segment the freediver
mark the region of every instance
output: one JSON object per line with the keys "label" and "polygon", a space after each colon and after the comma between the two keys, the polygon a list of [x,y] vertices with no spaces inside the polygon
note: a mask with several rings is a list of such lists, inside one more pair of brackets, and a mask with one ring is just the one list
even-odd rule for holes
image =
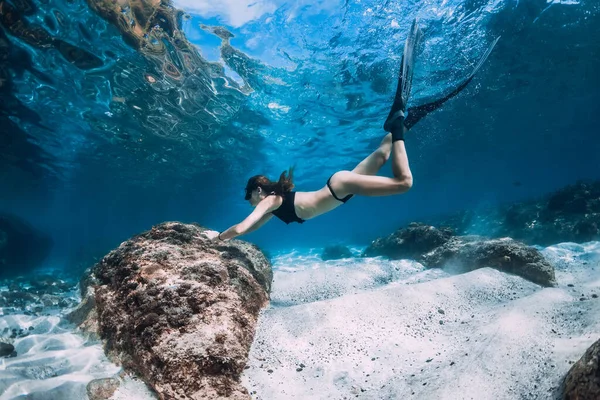
{"label": "freediver", "polygon": [[[212,240],[226,240],[255,231],[275,216],[287,224],[294,222],[302,223],[332,210],[345,203],[355,195],[372,196],[381,196],[405,193],[412,187],[413,179],[404,142],[405,134],[426,115],[439,108],[447,101],[458,94],[468,85],[494,48],[499,38],[490,45],[468,77],[448,94],[432,102],[406,109],[412,86],[413,69],[416,53],[422,34],[415,19],[406,40],[400,67],[396,93],[388,116],[383,127],[388,134],[384,137],[379,147],[350,171],[345,170],[334,173],[321,190],[306,192],[294,192],[293,169],[281,173],[278,181],[272,181],[262,174],[250,177],[245,188],[245,199],[255,208],[243,221],[221,232],[208,230],[203,233]],[[393,177],[376,176],[381,167],[386,163],[391,155]]]}

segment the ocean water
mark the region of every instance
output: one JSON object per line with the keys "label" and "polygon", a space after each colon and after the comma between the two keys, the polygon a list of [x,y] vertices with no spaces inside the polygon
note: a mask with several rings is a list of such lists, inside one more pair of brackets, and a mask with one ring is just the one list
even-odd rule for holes
{"label": "ocean water", "polygon": [[[48,4],[31,0],[4,3],[3,14],[28,22],[24,31],[15,30],[8,18],[2,19],[2,130],[0,188],[0,210],[20,215],[53,236],[55,266],[71,263],[82,254],[104,254],[130,236],[164,220],[194,221],[220,231],[242,220],[252,209],[242,197],[247,178],[260,172],[273,178],[293,164],[297,191],[319,190],[334,171],[352,168],[377,147],[384,133],[382,128],[394,91],[403,46],[410,23],[418,16],[425,41],[416,63],[411,104],[418,104],[460,82],[493,39],[501,37],[489,59],[465,91],[414,127],[405,140],[415,184],[406,195],[375,198],[357,198],[328,214],[301,226],[274,221],[247,237],[270,251],[323,246],[335,241],[361,245],[410,221],[441,213],[536,197],[581,179],[598,179],[600,144],[597,132],[600,85],[599,5],[596,1],[499,0],[402,2],[324,0],[319,2],[275,0],[210,2],[177,0],[171,11],[178,29],[157,20],[144,49],[137,49],[125,35],[81,0]],[[57,51],[59,40],[74,46],[79,51]],[[36,30],[45,32],[43,39],[27,33]],[[389,164],[379,173],[391,177]],[[130,7],[119,11],[130,19]],[[181,43],[170,37],[180,33]]]}
{"label": "ocean water", "polygon": [[[158,11],[148,2],[121,2],[115,8],[95,0],[0,0],[0,214],[22,219],[53,242],[50,253],[38,267],[43,272],[77,281],[83,270],[126,239],[164,221],[196,222],[219,232],[241,221],[253,210],[243,196],[248,177],[261,173],[274,179],[294,164],[296,191],[319,190],[335,171],[351,169],[379,145],[396,85],[397,74],[408,29],[416,17],[423,31],[423,45],[417,57],[410,105],[419,105],[448,91],[464,79],[491,42],[500,37],[498,44],[467,89],[415,126],[405,139],[415,186],[406,195],[354,198],[334,211],[302,224],[286,225],[276,219],[243,238],[259,245],[273,261],[274,281],[270,307],[262,313],[257,335],[267,347],[253,346],[244,381],[256,398],[337,398],[361,393],[368,399],[408,388],[430,398],[462,392],[470,376],[478,383],[468,389],[507,397],[529,391],[543,397],[556,391],[554,377],[564,373],[598,334],[598,301],[586,300],[599,292],[598,243],[557,243],[539,250],[556,265],[558,287],[546,289],[487,268],[458,277],[442,269],[427,269],[413,260],[392,261],[378,257],[321,261],[324,246],[344,243],[357,256],[372,241],[412,222],[466,209],[474,210],[537,198],[580,180],[599,180],[600,136],[600,3],[593,0],[318,0],[165,0]],[[0,399],[81,399],[89,381],[114,376],[121,370],[104,357],[100,345],[81,337],[63,317],[80,299],[74,284],[51,299],[26,299],[20,308],[0,305],[0,340],[14,343],[18,357],[0,359]],[[518,383],[539,379],[537,388],[512,383],[496,387],[479,371],[497,372],[494,363],[515,371],[519,368],[500,354],[514,352],[526,361],[525,348],[535,343],[528,330],[544,331],[539,345],[549,358],[532,358],[518,374]],[[414,315],[433,313],[444,300],[457,323],[434,331],[434,345],[423,342],[423,330],[406,330]],[[433,357],[458,366],[458,352],[483,355],[460,370],[415,377],[423,361]],[[31,288],[17,279],[23,266],[0,259],[0,293]],[[123,375],[117,398],[152,398],[152,394],[134,377]],[[359,340],[368,353],[345,352],[344,358],[317,365],[313,362],[329,354],[325,343],[336,343],[342,353],[350,340]],[[463,325],[474,310],[479,313],[470,326],[482,345],[459,345],[451,339],[465,334]],[[384,357],[374,346],[381,338],[390,356],[381,368],[365,369],[371,359]],[[305,364],[314,384],[304,386],[306,376],[296,372],[298,362]],[[553,324],[559,313],[575,317],[559,329]],[[413,338],[400,345],[389,340],[398,332]],[[409,381],[392,376],[391,363],[398,366]],[[368,337],[367,322],[387,335]],[[533,368],[540,359],[556,370]],[[329,317],[329,324],[312,324],[318,316]],[[36,252],[35,244],[25,241],[24,252]],[[280,337],[268,331],[269,323],[276,323]],[[378,174],[393,176],[388,163]],[[280,382],[290,382],[287,393],[281,391]],[[373,377],[368,385],[359,382],[367,374]],[[0,252],[7,242],[0,231]],[[418,292],[427,296],[420,305]]]}

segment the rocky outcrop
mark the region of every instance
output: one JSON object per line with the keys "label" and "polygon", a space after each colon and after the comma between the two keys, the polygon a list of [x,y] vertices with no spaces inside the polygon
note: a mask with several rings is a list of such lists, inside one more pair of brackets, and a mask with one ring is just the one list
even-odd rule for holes
{"label": "rocky outcrop", "polygon": [[352,257],[352,253],[346,246],[340,245],[334,245],[325,247],[321,256],[321,259],[325,261],[327,260],[331,260],[344,258],[348,258]]}
{"label": "rocky outcrop", "polygon": [[552,286],[556,284],[554,268],[537,250],[522,243],[508,238],[502,239],[491,239],[479,236],[454,236],[451,230],[447,228],[440,229],[424,224],[413,223],[406,228],[398,230],[389,236],[375,240],[364,252],[364,256],[386,256],[393,259],[415,259],[428,268],[439,267],[447,267],[457,272],[465,272],[484,267],[489,267],[517,275],[543,286]]}
{"label": "rocky outcrop", "polygon": [[105,350],[109,358],[137,374],[164,399],[248,399],[249,395],[239,382],[239,377],[245,366],[259,311],[268,301],[272,276],[271,266],[257,247],[241,241],[213,242],[202,236],[203,227],[170,222],[161,224],[123,243],[94,266],[82,284],[91,288],[93,292],[86,290],[82,307],[88,307],[88,312],[79,311],[78,318],[82,327],[93,327],[105,343]]}
{"label": "rocky outcrop", "polygon": [[592,345],[576,363],[572,366],[567,375],[564,382],[563,393],[564,400],[595,400],[600,399],[600,339]]}
{"label": "rocky outcrop", "polygon": [[447,242],[453,235],[452,230],[445,228],[438,229],[428,225],[417,223],[412,223],[405,229],[401,229],[386,237],[376,239],[362,254],[367,257],[378,256],[385,256],[394,259],[399,259],[403,258],[412,259],[418,259],[421,255],[430,251]]}
{"label": "rocky outcrop", "polygon": [[530,244],[535,244],[544,246],[564,242],[583,242],[600,240],[600,181],[595,182],[579,182],[561,189],[543,198],[537,200],[477,210],[468,210],[444,217],[440,217],[426,220],[427,223],[439,226],[450,226],[458,234],[479,234],[492,237],[509,237]]}
{"label": "rocky outcrop", "polygon": [[539,251],[522,243],[509,238],[501,239],[492,239],[476,236],[461,236],[452,238],[441,246],[428,253],[424,254],[421,258],[422,263],[428,267],[449,267],[458,272],[466,272],[485,267],[490,267],[505,272],[517,275],[543,286],[554,286],[556,282],[554,268],[542,255]]}
{"label": "rocky outcrop", "polygon": [[8,214],[0,214],[0,279],[27,274],[40,265],[47,257],[52,247],[52,239],[44,233],[38,230],[22,219],[14,215]]}

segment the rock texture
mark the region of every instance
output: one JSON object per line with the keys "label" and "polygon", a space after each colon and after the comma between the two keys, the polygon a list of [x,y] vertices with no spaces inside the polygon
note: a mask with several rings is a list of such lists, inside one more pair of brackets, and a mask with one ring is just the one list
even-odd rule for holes
{"label": "rock texture", "polygon": [[352,253],[346,246],[340,245],[334,245],[332,246],[325,247],[321,256],[322,260],[326,261],[327,260],[331,260],[343,258],[348,258],[352,257]]}
{"label": "rock texture", "polygon": [[386,237],[376,239],[362,254],[367,257],[380,256],[385,256],[394,259],[418,259],[424,254],[444,244],[453,237],[453,231],[447,228],[438,229],[428,225],[417,223],[412,223],[405,229],[401,229]]}
{"label": "rock texture", "polygon": [[576,363],[572,367],[565,378],[564,387],[564,400],[595,400],[600,399],[600,339],[594,343]]}
{"label": "rock texture", "polygon": [[27,274],[40,265],[47,257],[52,247],[52,241],[50,237],[44,233],[38,230],[22,219],[14,215],[0,213],[0,279]]}
{"label": "rock texture", "polygon": [[375,240],[364,252],[364,256],[386,256],[393,259],[415,259],[428,268],[439,267],[449,267],[458,272],[465,272],[484,267],[491,267],[506,272],[521,276],[535,283],[545,286],[552,286],[556,284],[554,268],[537,250],[522,243],[511,239],[491,239],[479,236],[454,236],[451,230],[447,228],[440,229],[424,224],[414,223],[405,228],[397,231],[387,237]]}
{"label": "rock texture", "polygon": [[530,244],[545,246],[563,242],[583,242],[600,240],[600,181],[594,182],[580,182],[563,188],[543,198],[531,201],[476,210],[468,210],[447,216],[425,220],[430,224],[440,226],[450,226],[458,234],[480,234],[493,237],[509,237]]}
{"label": "rock texture", "polygon": [[[161,399],[248,399],[249,395],[239,382],[239,377],[245,366],[259,311],[268,301],[272,276],[270,264],[256,246],[241,241],[211,242],[202,235],[203,228],[169,221],[158,226],[125,242],[102,259],[91,271],[83,283],[92,286],[95,305],[87,303],[89,309],[81,326],[96,326],[99,335],[105,342],[106,353],[111,359],[136,373],[157,392]],[[97,324],[89,321],[97,317]]]}
{"label": "rock texture", "polygon": [[428,267],[441,267],[445,266],[453,268],[460,272],[465,272],[485,267],[495,268],[501,271],[518,275],[542,286],[552,286],[556,285],[555,273],[552,265],[541,255],[539,251],[520,242],[508,238],[504,239],[489,239],[477,236],[462,236],[453,238],[429,253],[423,255],[421,259],[424,265]]}
{"label": "rock texture", "polygon": [[120,385],[119,380],[115,378],[104,378],[100,379],[96,379],[89,382],[86,387],[86,391],[89,398],[89,400],[106,400],[111,398]]}

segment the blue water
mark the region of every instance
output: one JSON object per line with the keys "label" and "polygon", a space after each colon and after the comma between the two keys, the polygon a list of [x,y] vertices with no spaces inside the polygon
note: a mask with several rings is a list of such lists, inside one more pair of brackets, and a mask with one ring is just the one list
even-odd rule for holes
{"label": "blue water", "polygon": [[[3,33],[2,84],[2,139],[0,143],[0,210],[18,214],[53,236],[56,246],[49,262],[59,266],[80,253],[104,253],[132,235],[166,220],[194,221],[220,231],[243,219],[252,210],[242,197],[247,178],[259,173],[274,177],[295,163],[297,190],[318,190],[335,170],[350,169],[375,148],[383,135],[382,125],[389,108],[405,36],[412,20],[418,16],[426,44],[417,62],[412,99],[414,105],[459,83],[492,40],[501,35],[498,45],[469,88],[409,132],[406,142],[415,184],[409,194],[382,198],[356,198],[333,212],[301,225],[286,225],[276,220],[246,238],[273,252],[345,242],[359,246],[406,223],[445,212],[536,197],[581,179],[600,179],[598,126],[600,111],[600,7],[596,1],[497,0],[447,1],[290,1],[278,0],[206,2],[176,0],[174,6],[184,11],[178,18],[184,39],[160,38],[166,50],[158,53],[138,50],[125,41],[117,28],[92,11],[84,0],[50,2],[30,0],[0,3],[13,5],[26,23],[86,52],[101,65],[91,67],[71,62],[54,47],[42,45],[14,32],[5,18],[0,24]],[[177,40],[189,40],[195,50],[178,50]],[[389,165],[381,173],[391,177]]]}

